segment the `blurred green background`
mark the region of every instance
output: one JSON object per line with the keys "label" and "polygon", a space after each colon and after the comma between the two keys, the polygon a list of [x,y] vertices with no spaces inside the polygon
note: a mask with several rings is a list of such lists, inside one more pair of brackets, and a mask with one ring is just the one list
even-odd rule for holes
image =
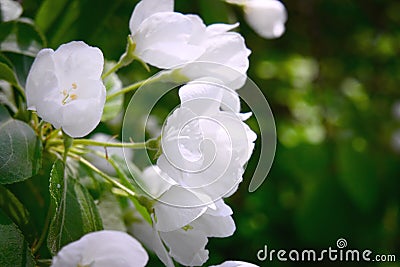
{"label": "blurred green background", "polygon": [[[400,2],[396,0],[377,1],[319,0],[284,1],[288,14],[285,34],[277,40],[266,40],[256,35],[243,19],[242,9],[216,0],[176,0],[176,10],[185,13],[198,13],[208,24],[218,22],[232,23],[240,20],[240,30],[251,50],[249,76],[262,90],[270,104],[276,120],[278,140],[275,160],[268,178],[256,192],[248,193],[247,188],[257,160],[257,151],[251,160],[244,181],[235,195],[226,201],[233,207],[237,230],[233,237],[222,239],[211,238],[209,243],[210,257],[208,264],[215,264],[227,259],[250,261],[262,266],[294,266],[295,263],[261,262],[256,259],[256,253],[266,245],[271,249],[326,249],[330,246],[336,249],[336,239],[345,238],[350,249],[370,249],[375,254],[396,254],[398,263],[364,263],[363,266],[400,266],[400,174]],[[24,16],[34,18],[48,41],[48,46],[56,49],[60,44],[74,40],[81,40],[102,49],[106,58],[117,60],[124,50],[126,38],[129,33],[128,22],[136,1],[120,0],[58,0],[54,1],[24,0]],[[147,76],[138,63],[119,71],[122,81],[138,80]],[[355,263],[328,263],[324,266],[351,266]],[[150,266],[157,265],[157,261],[153,259]]]}

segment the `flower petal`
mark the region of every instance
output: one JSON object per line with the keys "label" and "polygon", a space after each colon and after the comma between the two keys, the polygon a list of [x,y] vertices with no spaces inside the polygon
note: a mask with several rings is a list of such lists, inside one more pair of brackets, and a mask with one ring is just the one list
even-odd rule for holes
{"label": "flower petal", "polygon": [[280,1],[274,0],[251,0],[246,3],[244,8],[245,14],[245,18],[248,24],[253,28],[256,33],[265,38],[278,38],[284,33],[285,29],[284,23],[286,22],[287,18],[286,11],[284,5]]}
{"label": "flower petal", "polygon": [[204,77],[213,77],[224,82],[224,84],[233,89],[237,89],[243,86],[247,76],[245,74],[249,66],[248,58],[250,51],[246,46],[243,38],[240,34],[232,32],[227,32],[218,35],[210,36],[203,45],[206,50],[196,61],[183,67],[181,71],[182,74],[191,79],[196,79]]}
{"label": "flower petal", "polygon": [[207,36],[211,36],[224,33],[236,28],[239,26],[239,23],[229,24],[218,23],[214,24],[207,26],[206,33],[207,31]]}
{"label": "flower petal", "polygon": [[169,267],[173,267],[175,266],[167,250],[162,242],[161,238],[157,230],[145,221],[143,220],[139,222],[135,222],[129,227],[129,231],[141,242],[147,247],[145,248],[152,250],[157,256],[164,264],[165,266]]}
{"label": "flower petal", "polygon": [[192,31],[202,26],[194,24],[196,22],[190,18],[182,14],[175,12],[162,12],[160,13],[156,13],[143,21],[133,37],[133,40],[136,44],[135,55],[144,61],[159,68],[164,68],[166,69],[175,67],[191,61],[197,58],[204,52],[204,48],[189,42],[192,35]]}
{"label": "flower petal", "polygon": [[205,247],[208,241],[207,237],[202,233],[198,231],[192,229],[186,230],[180,229],[175,231],[169,232],[161,232],[160,235],[166,244],[170,249],[170,255],[178,262],[186,266],[200,266],[204,264],[208,259],[208,250],[205,250]]}
{"label": "flower petal", "polygon": [[55,74],[55,65],[53,59],[54,51],[51,49],[41,49],[37,55],[32,65],[26,81],[26,93],[28,110],[29,109],[35,110],[37,106],[43,99],[47,97],[52,93],[58,90],[58,80]]}
{"label": "flower petal", "polygon": [[140,187],[152,198],[158,198],[169,189],[173,185],[177,183],[161,171],[159,167],[155,165],[152,165],[143,170],[142,176],[137,180]]}
{"label": "flower petal", "polygon": [[195,229],[205,233],[207,237],[227,237],[232,235],[236,229],[235,224],[231,216],[227,216],[223,217],[219,216],[212,216],[205,214],[199,218],[192,223],[191,222],[191,226]]}
{"label": "flower petal", "polygon": [[207,82],[197,80],[187,84],[179,89],[179,95],[181,102],[181,107],[188,108],[193,112],[198,115],[203,115],[212,114],[218,112],[220,107],[223,94],[223,90],[220,85],[216,84],[211,84]]}
{"label": "flower petal", "polygon": [[182,187],[173,186],[165,193],[160,197],[159,201],[154,205],[154,209],[157,220],[156,225],[156,229],[160,231],[166,232],[175,230],[183,227],[191,223],[205,212],[206,212],[207,208],[204,204],[205,204],[207,200],[203,199],[197,195]]}
{"label": "flower petal", "polygon": [[85,136],[95,129],[99,123],[101,118],[104,102],[99,101],[96,99],[90,99],[84,100],[76,99],[78,100],[72,101],[63,107],[62,127],[65,132],[72,137],[81,137]]}
{"label": "flower petal", "polygon": [[221,199],[220,199],[214,202],[214,204],[215,208],[210,208],[210,205],[206,212],[206,214],[213,216],[229,216],[233,214],[233,212],[231,208]]}
{"label": "flower petal", "polygon": [[209,267],[259,267],[256,265],[251,263],[240,261],[225,261],[225,262],[219,265],[214,265]]}
{"label": "flower petal", "polygon": [[104,230],[87,234],[77,241],[71,243],[63,247],[53,259],[52,267],[87,266],[104,267],[108,266],[123,267],[128,267],[145,266],[148,260],[148,256],[146,252],[138,241],[124,232],[112,231],[108,231]]}
{"label": "flower petal", "polygon": [[[60,74],[59,75],[62,80],[60,80],[61,86],[70,87],[69,82],[74,82],[82,78],[87,79],[99,79],[103,70],[104,60],[102,52],[99,48],[90,46],[81,41],[73,41],[69,43],[61,45],[54,53],[54,60],[57,70]],[[69,84],[65,84],[66,81]]]}
{"label": "flower petal", "polygon": [[135,34],[144,20],[154,14],[160,12],[172,12],[174,8],[174,1],[172,0],[141,0],[135,7],[130,19],[129,23],[129,27],[132,34]]}

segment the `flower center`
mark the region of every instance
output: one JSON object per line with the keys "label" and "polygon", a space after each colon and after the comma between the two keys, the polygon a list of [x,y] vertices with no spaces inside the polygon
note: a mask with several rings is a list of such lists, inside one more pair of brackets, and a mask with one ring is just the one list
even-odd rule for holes
{"label": "flower center", "polygon": [[74,100],[78,97],[76,93],[73,92],[78,88],[78,87],[76,83],[72,83],[70,88],[69,89],[65,89],[61,92],[63,95],[62,104],[64,105]]}

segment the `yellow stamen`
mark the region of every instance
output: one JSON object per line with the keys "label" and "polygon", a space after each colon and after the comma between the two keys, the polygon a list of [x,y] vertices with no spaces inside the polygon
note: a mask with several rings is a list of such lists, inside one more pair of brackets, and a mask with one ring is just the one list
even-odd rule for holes
{"label": "yellow stamen", "polygon": [[76,83],[72,83],[71,85],[72,87],[67,90],[68,89],[64,89],[61,93],[63,94],[64,98],[62,100],[62,104],[64,105],[70,102],[71,101],[76,100],[78,98],[77,94],[73,93],[71,95],[71,90],[73,90],[77,89],[77,85]]}

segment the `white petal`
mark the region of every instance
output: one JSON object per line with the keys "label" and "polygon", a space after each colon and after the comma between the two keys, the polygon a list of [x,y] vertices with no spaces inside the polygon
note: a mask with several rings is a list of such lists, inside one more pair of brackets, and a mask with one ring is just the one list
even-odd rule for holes
{"label": "white petal", "polygon": [[77,99],[69,102],[62,106],[62,110],[63,114],[62,119],[62,128],[67,134],[73,137],[82,137],[90,133],[99,123],[102,115],[106,97],[106,88],[100,80],[83,80],[82,82],[78,82]]}
{"label": "white petal", "polygon": [[225,262],[219,265],[214,265],[209,267],[259,267],[256,265],[251,263],[240,261],[225,261]]}
{"label": "white petal", "polygon": [[177,186],[173,186],[165,193],[160,197],[159,201],[154,205],[154,209],[157,221],[156,224],[156,228],[157,230],[166,232],[175,230],[183,227],[191,223],[205,212],[206,212],[207,208],[204,204],[205,199],[201,199],[193,193],[186,189]]}
{"label": "white petal", "polygon": [[190,43],[193,30],[202,26],[200,25],[196,25],[194,20],[182,14],[175,12],[161,12],[153,15],[143,21],[138,30],[132,38],[136,44],[135,55],[144,61],[159,68],[172,68],[185,63],[192,61],[197,58],[205,51],[203,47]]}
{"label": "white petal", "polygon": [[221,34],[209,39],[207,43],[207,48],[206,52],[198,61],[209,61],[224,64],[229,67],[232,68],[241,73],[245,73],[247,71],[249,64],[248,57],[250,54],[250,50],[246,47],[244,39],[240,34],[232,32]]}
{"label": "white petal", "polygon": [[213,77],[224,82],[224,84],[229,86],[230,88],[235,89],[242,87],[246,79],[246,75],[245,74],[249,65],[248,57],[251,51],[246,46],[243,38],[240,34],[231,32],[220,34],[209,37],[204,45],[206,50],[196,61],[186,66],[181,70],[182,74],[191,79],[196,79],[204,77]]}
{"label": "white petal", "polygon": [[36,106],[36,110],[39,115],[43,120],[48,122],[50,123],[57,129],[61,128],[63,124],[62,120],[63,116],[63,111],[61,103],[62,102],[57,99],[48,97],[41,100]]}
{"label": "white petal", "polygon": [[204,249],[208,241],[207,237],[202,233],[198,231],[192,229],[186,230],[181,229],[171,232],[163,232],[159,234],[170,249],[170,255],[178,262],[186,266],[201,266],[207,261],[208,257],[208,251]]}
{"label": "white petal", "polygon": [[141,0],[135,7],[130,19],[129,24],[130,30],[132,34],[136,34],[135,33],[138,29],[141,23],[147,18],[156,13],[161,12],[172,12],[174,8],[174,1],[172,0]]}
{"label": "white petal", "polygon": [[243,5],[247,2],[252,0],[225,0],[225,2],[232,4],[241,5]]}
{"label": "white petal", "polygon": [[104,85],[100,79],[93,79],[89,78],[87,79],[82,79],[82,78],[76,82],[77,89],[72,90],[70,94],[75,94],[77,95],[77,99],[85,100],[92,99],[98,99],[100,103],[101,102],[105,102],[106,92],[105,86]]}
{"label": "white petal", "polygon": [[177,109],[167,120],[167,122],[163,130],[161,142],[163,153],[165,159],[160,158],[158,164],[162,170],[168,174],[171,178],[180,183],[180,177],[175,175],[175,171],[170,169],[169,165],[178,170],[197,170],[201,162],[201,157],[200,144],[203,139],[201,134],[201,130],[199,126],[198,120],[196,120],[196,114],[193,113],[191,109],[183,107]]}
{"label": "white petal", "polygon": [[189,14],[185,15],[185,16],[191,20],[192,24],[192,34],[190,39],[189,42],[193,44],[201,44],[206,38],[206,30],[207,28],[202,19],[197,15]]}
{"label": "white petal", "polygon": [[20,3],[12,0],[1,0],[0,3],[1,21],[5,22],[17,19],[18,18],[19,18],[23,11],[23,9]]}
{"label": "white petal", "polygon": [[213,216],[205,214],[199,218],[192,223],[191,222],[191,226],[195,229],[205,233],[207,237],[227,237],[232,235],[236,229],[235,224],[231,216],[227,216],[223,217],[219,216]]}
{"label": "white petal", "polygon": [[89,265],[95,267],[104,267],[108,266],[123,267],[128,267],[145,266],[148,260],[148,256],[146,252],[138,241],[129,235],[123,232],[113,231],[105,231],[94,232],[87,234],[77,241],[71,243],[62,248],[57,255],[53,259],[52,267],[59,267],[80,266]]}
{"label": "white petal", "polygon": [[240,111],[240,100],[238,95],[235,91],[228,88],[224,90],[223,96],[221,109],[227,111],[235,113],[239,113]]}
{"label": "white petal", "polygon": [[169,267],[173,267],[175,266],[169,254],[161,240],[159,233],[155,229],[151,227],[151,225],[144,221],[139,221],[141,222],[136,222],[129,227],[129,231],[141,242],[147,247],[145,248],[152,250],[157,256],[164,264],[165,266]]}
{"label": "white petal", "polygon": [[139,185],[151,198],[157,199],[173,185],[177,183],[161,171],[159,167],[154,165],[155,166],[150,166],[145,169],[144,170],[141,177],[137,181]]}
{"label": "white petal", "polygon": [[207,35],[210,36],[211,36],[227,32],[238,27],[239,25],[239,23],[231,24],[227,24],[218,23],[214,24],[207,26]]}
{"label": "white petal", "polygon": [[285,23],[287,18],[286,11],[284,5],[280,1],[274,0],[254,0],[248,1],[245,5],[245,16],[246,20],[251,27],[261,36],[265,38],[278,38],[284,33],[285,29],[284,23]]}
{"label": "white petal", "polygon": [[[100,49],[96,47],[92,47],[88,45],[81,41],[74,41],[69,43],[61,45],[54,53],[54,60],[57,71],[61,74],[59,74],[63,80],[69,81],[74,80],[72,81],[78,80],[82,78],[87,79],[99,79],[103,70],[104,60],[103,55]],[[70,86],[70,84],[66,84],[65,86]]]}
{"label": "white petal", "polygon": [[72,101],[63,107],[62,127],[65,132],[72,137],[81,137],[85,136],[95,129],[99,123],[101,118],[102,112],[104,106],[104,102],[99,101],[95,99],[82,100],[76,99],[78,100]]}
{"label": "white petal", "polygon": [[32,65],[26,81],[26,89],[27,105],[29,109],[35,109],[38,104],[53,91],[58,91],[58,82],[57,78],[55,74],[55,65],[53,60],[53,56],[54,52],[52,49],[41,49],[37,55]]}
{"label": "white petal", "polygon": [[55,65],[53,59],[54,51],[50,49],[42,49],[38,54],[31,68],[27,78],[26,89],[26,93],[28,109],[32,110],[36,110],[40,117],[44,120],[51,123],[56,128],[61,128],[61,119],[62,115],[61,108],[61,101],[62,95],[59,89],[59,83],[55,71]]}
{"label": "white petal", "polygon": [[256,134],[251,130],[247,124],[243,123],[240,117],[230,112],[222,112],[218,115],[217,119],[224,125],[225,129],[229,132],[229,136],[232,143],[232,147],[239,157],[239,161],[242,166],[245,164],[250,157],[253,151],[254,143],[253,143],[256,139]]}
{"label": "white petal", "polygon": [[188,108],[193,112],[198,115],[206,115],[212,113],[218,112],[220,107],[223,94],[223,89],[218,85],[210,84],[207,82],[198,81],[194,81],[187,84],[179,89],[179,95],[181,102],[181,106]]}
{"label": "white petal", "polygon": [[222,199],[220,199],[214,202],[215,208],[211,208],[209,207],[206,212],[206,214],[213,216],[223,216],[223,217],[232,215],[233,213],[232,209],[226,204],[224,202]]}

